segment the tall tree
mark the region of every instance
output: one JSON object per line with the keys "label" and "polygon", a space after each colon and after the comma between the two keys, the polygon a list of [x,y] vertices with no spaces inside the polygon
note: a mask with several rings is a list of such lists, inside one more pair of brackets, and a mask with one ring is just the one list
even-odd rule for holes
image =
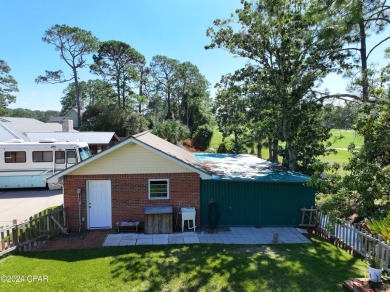
{"label": "tall tree", "polygon": [[313,93],[316,83],[334,69],[333,62],[345,56],[335,49],[341,48],[342,44],[338,39],[331,40],[320,38],[321,28],[306,15],[307,9],[307,2],[298,0],[279,0],[277,1],[242,1],[244,8],[236,10],[236,15],[226,20],[215,20],[214,25],[219,29],[209,28],[207,32],[213,42],[205,48],[224,48],[233,54],[246,58],[249,62],[247,66],[235,74],[233,82],[237,80],[246,83],[247,87],[257,91],[253,96],[257,98],[265,98],[269,99],[268,105],[272,105],[277,110],[279,123],[283,141],[285,141],[284,165],[291,170],[296,170],[299,157],[300,149],[303,145],[298,144],[297,136],[301,134],[299,125],[304,125],[304,121],[298,124],[296,122],[305,118],[303,106],[306,101],[315,100],[317,96]]}
{"label": "tall tree", "polygon": [[219,129],[223,135],[223,139],[233,134],[233,150],[235,154],[239,154],[243,149],[243,136],[248,131],[248,127],[250,122],[249,117],[247,114],[248,105],[248,101],[245,95],[244,95],[240,86],[234,85],[223,84],[223,81],[227,81],[226,76],[219,85],[218,83],[219,90],[216,96],[215,105],[216,117]]}
{"label": "tall tree", "polygon": [[172,105],[172,99],[176,85],[177,81],[176,74],[180,62],[177,60],[166,57],[166,56],[157,55],[152,58],[150,66],[152,73],[152,77],[154,81],[155,92],[165,100],[167,108],[166,119],[175,119],[173,112]]}
{"label": "tall tree", "polygon": [[99,104],[89,105],[87,108],[83,116],[83,125],[82,130],[87,131],[113,131],[121,137],[127,137],[134,134],[144,131],[148,129],[148,122],[142,115],[137,112],[130,109],[117,108],[116,105],[110,105],[108,106],[104,104],[98,103]]}
{"label": "tall tree", "polygon": [[[353,100],[361,102],[370,102],[374,101],[372,96],[369,91],[370,83],[370,73],[369,62],[373,52],[390,39],[390,36],[384,35],[380,40],[369,47],[367,41],[372,33],[377,35],[383,32],[390,23],[390,7],[385,0],[333,0],[329,1],[313,1],[312,6],[309,10],[314,11],[315,21],[320,22],[324,28],[322,37],[333,39],[342,39],[344,43],[342,50],[348,53],[350,62],[346,72],[346,76],[352,78],[351,83],[348,89],[349,93],[333,95],[325,95],[326,98],[333,97],[349,100]],[[345,70],[345,67],[340,68]]]}
{"label": "tall tree", "polygon": [[94,61],[95,63],[90,67],[91,71],[102,76],[113,83],[116,89],[118,102],[118,108],[126,108],[126,98],[130,91],[128,88],[129,84],[132,80],[140,79],[139,72],[135,69],[145,64],[145,57],[129,45],[123,42],[112,40],[100,43],[98,54],[93,56]]}
{"label": "tall tree", "polygon": [[[189,62],[185,62],[178,65],[176,73],[177,83],[175,94],[176,114],[184,124],[186,124],[188,128],[195,130],[193,119],[196,113],[196,109],[200,107],[208,101],[208,89],[209,83],[205,77],[199,71],[198,67]],[[206,108],[202,109],[207,112]]]}
{"label": "tall tree", "polygon": [[[83,108],[90,104],[101,103],[107,105],[115,103],[115,98],[116,94],[110,84],[104,81],[96,79],[97,80],[88,80],[87,82],[83,81],[79,82],[80,102]],[[63,92],[64,96],[60,100],[62,106],[61,113],[63,115],[67,113],[71,109],[77,106],[76,88],[74,82],[71,82]]]}
{"label": "tall tree", "polygon": [[5,61],[0,59],[0,108],[4,109],[5,108],[11,103],[15,102],[16,98],[16,96],[12,93],[17,92],[18,92],[17,81],[9,74],[11,70],[9,66]]}
{"label": "tall tree", "polygon": [[79,129],[81,126],[81,113],[79,77],[78,78],[79,70],[87,65],[85,57],[98,49],[98,39],[89,31],[84,30],[77,27],[70,27],[66,25],[60,25],[56,24],[47,31],[42,39],[44,42],[49,44],[54,45],[56,51],[59,51],[60,57],[71,69],[71,77],[66,78],[62,70],[54,71],[46,71],[46,76],[39,76],[35,79],[37,83],[62,83],[72,81],[74,82],[75,86],[77,104],[78,124]]}

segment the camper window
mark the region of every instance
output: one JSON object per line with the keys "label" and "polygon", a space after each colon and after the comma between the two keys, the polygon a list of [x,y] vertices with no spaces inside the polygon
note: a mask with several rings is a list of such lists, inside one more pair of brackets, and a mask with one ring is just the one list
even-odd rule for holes
{"label": "camper window", "polygon": [[73,164],[77,163],[76,154],[75,150],[67,150],[67,163],[69,164]]}
{"label": "camper window", "polygon": [[65,151],[56,151],[55,154],[55,163],[58,164],[64,164],[65,162]]}
{"label": "camper window", "polygon": [[52,162],[53,160],[53,153],[50,151],[33,151],[33,162]]}
{"label": "camper window", "polygon": [[25,163],[26,161],[26,152],[22,151],[17,151],[15,152],[5,152],[5,163]]}

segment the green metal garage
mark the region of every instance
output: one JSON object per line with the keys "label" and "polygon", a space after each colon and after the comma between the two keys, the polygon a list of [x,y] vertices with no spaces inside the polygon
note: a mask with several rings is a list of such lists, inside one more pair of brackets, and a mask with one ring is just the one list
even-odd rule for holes
{"label": "green metal garage", "polygon": [[213,174],[213,180],[201,180],[201,226],[298,226],[301,219],[300,209],[304,207],[308,208],[315,205],[315,189],[307,186],[308,176],[299,173],[287,171],[278,165],[258,158],[251,155],[203,154],[195,154],[195,156],[202,165]]}

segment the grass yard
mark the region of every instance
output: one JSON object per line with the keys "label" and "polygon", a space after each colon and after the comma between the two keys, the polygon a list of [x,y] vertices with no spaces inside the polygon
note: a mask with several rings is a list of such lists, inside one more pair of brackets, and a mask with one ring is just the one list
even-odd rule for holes
{"label": "grass yard", "polygon": [[[24,276],[24,282],[16,283],[7,283],[0,280],[0,291],[342,291],[341,283],[348,278],[366,276],[366,267],[362,261],[313,235],[313,244],[251,245],[183,245],[118,247],[80,250],[29,252],[15,254],[0,260],[0,275],[15,275]],[[45,276],[46,282],[28,282],[29,275]]]}
{"label": "grass yard", "polygon": [[363,137],[356,134],[357,133],[353,130],[332,129],[331,132],[332,136],[330,139],[333,145],[331,146],[334,148],[348,148],[348,146],[352,143],[354,143],[356,147],[360,147],[363,145],[364,141]]}
{"label": "grass yard", "polygon": [[[353,130],[332,129],[331,132],[332,136],[329,140],[332,144],[332,148],[337,148],[337,154],[333,154],[324,157],[320,157],[321,161],[332,163],[336,163],[343,164],[347,163],[350,156],[350,153],[346,150],[351,143],[355,143],[356,147],[361,147],[363,144],[363,137],[356,134],[357,133]],[[214,127],[212,141],[211,139],[210,148],[217,150],[222,141],[222,134],[218,131],[218,127]],[[263,146],[262,151],[262,157],[267,160],[269,156],[268,148]],[[226,140],[232,139],[229,136]],[[278,159],[281,160],[281,158]]]}

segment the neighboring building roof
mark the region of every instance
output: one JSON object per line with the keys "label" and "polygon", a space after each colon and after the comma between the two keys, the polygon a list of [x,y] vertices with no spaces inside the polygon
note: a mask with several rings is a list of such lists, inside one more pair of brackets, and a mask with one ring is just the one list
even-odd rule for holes
{"label": "neighboring building roof", "polygon": [[62,125],[54,123],[46,123],[30,118],[3,117],[0,117],[0,141],[6,141],[10,139],[22,139],[28,141],[28,139],[25,133],[28,132],[38,132],[42,131],[47,132],[62,132]]}
{"label": "neighboring building roof", "polygon": [[13,132],[7,127],[2,123],[0,121],[0,142],[4,142],[12,139],[16,139],[21,138],[18,135]]}
{"label": "neighboring building roof", "polygon": [[232,155],[234,154],[225,154],[193,153],[194,157],[196,157],[197,161],[210,172],[213,174],[213,179],[248,181],[275,182],[292,182],[307,183],[309,176],[296,172],[289,171],[277,164],[273,163],[267,161],[248,154]]}
{"label": "neighboring building roof", "polygon": [[89,144],[109,144],[112,140],[117,141],[121,139],[113,132],[30,132],[25,134],[31,142],[38,142],[42,139],[54,139],[59,142],[72,141],[81,141],[85,142]]}
{"label": "neighboring building roof", "polygon": [[50,116],[49,121],[51,123],[62,123],[65,118],[66,117],[58,116]]}
{"label": "neighboring building roof", "polygon": [[[71,108],[65,115],[63,118],[69,117],[70,116],[74,113],[76,113],[77,115],[78,111],[77,107],[73,108]],[[80,114],[81,116],[85,113],[86,109],[85,108],[81,108],[80,110]]]}
{"label": "neighboring building roof", "polygon": [[191,153],[169,142],[154,135],[147,131],[130,137],[124,141],[115,145],[112,147],[94,156],[48,178],[47,181],[54,183],[60,178],[85,165],[94,161],[99,158],[112,152],[119,148],[129,144],[130,143],[134,143],[164,157],[169,160],[174,162],[190,170],[189,171],[198,173],[202,179],[212,179],[211,175],[207,172]]}

